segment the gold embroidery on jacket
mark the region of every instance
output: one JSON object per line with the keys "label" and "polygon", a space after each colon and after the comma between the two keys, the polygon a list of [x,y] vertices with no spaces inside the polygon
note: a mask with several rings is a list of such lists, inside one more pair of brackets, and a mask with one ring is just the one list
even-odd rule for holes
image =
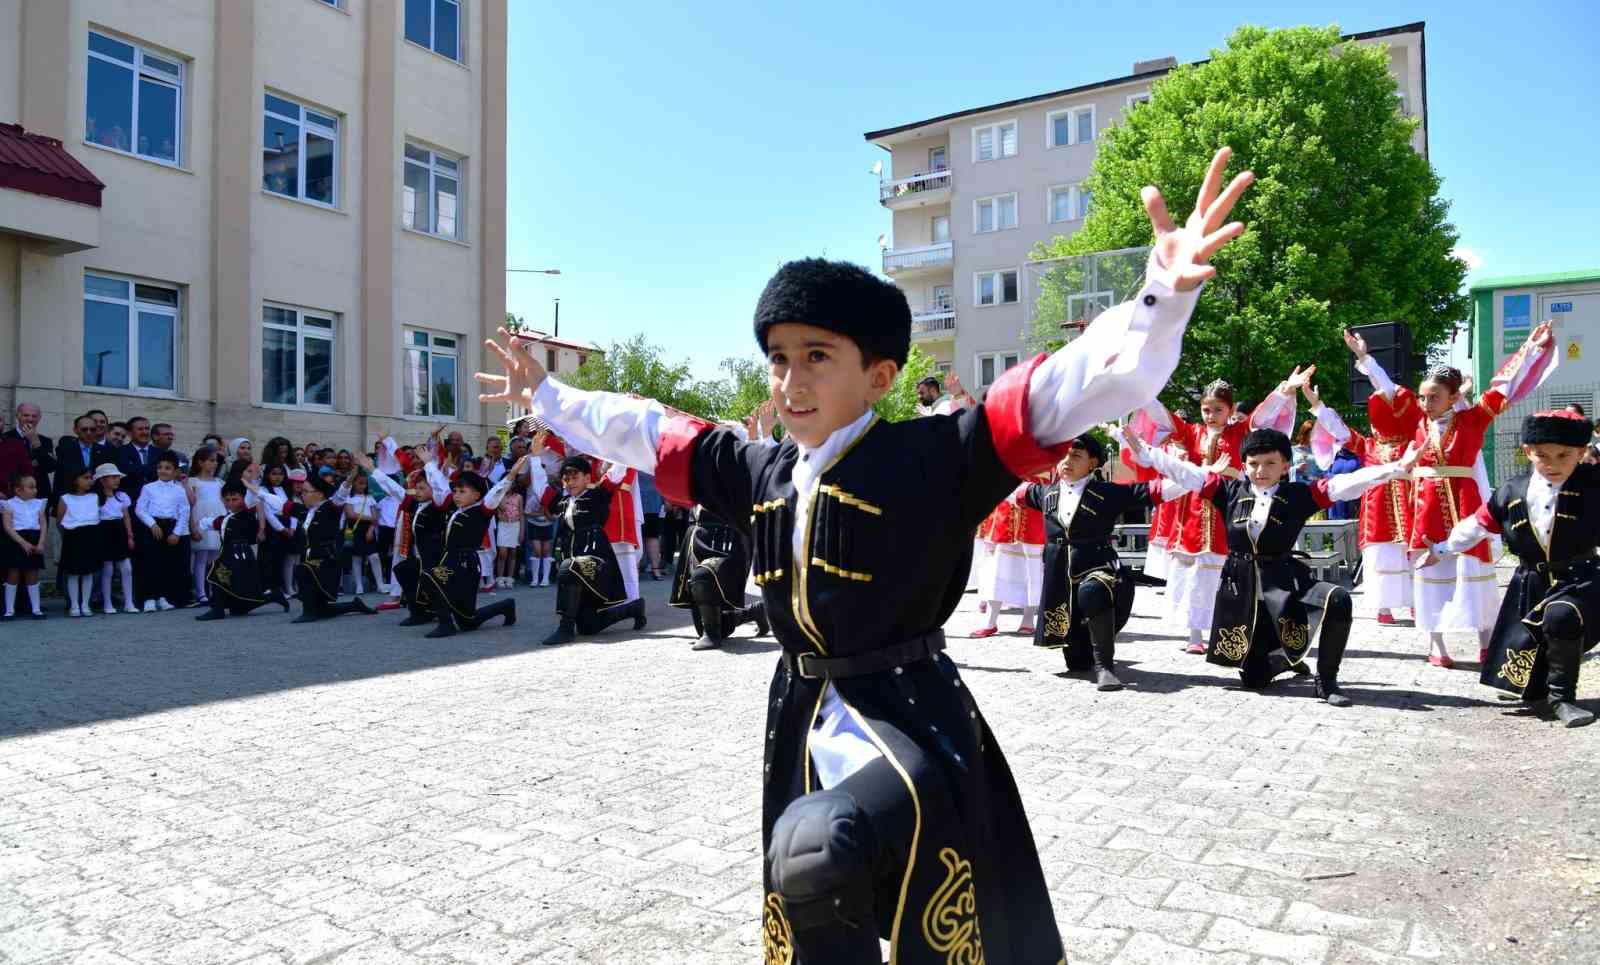
{"label": "gold embroidery on jacket", "polygon": [[1047,611],[1044,616],[1045,633],[1047,637],[1065,638],[1069,635],[1071,624],[1069,607],[1065,602]]}
{"label": "gold embroidery on jacket", "polygon": [[1519,689],[1525,689],[1528,685],[1537,652],[1537,647],[1524,650],[1507,650],[1504,664],[1499,672],[1500,676]]}
{"label": "gold embroidery on jacket", "polygon": [[1279,640],[1284,649],[1294,652],[1304,651],[1309,643],[1309,627],[1305,624],[1297,623],[1287,618],[1280,618],[1278,622],[1278,630]]}
{"label": "gold embroidery on jacket", "polygon": [[946,954],[947,965],[983,965],[984,957],[977,918],[976,901],[970,862],[962,859],[954,849],[944,847],[938,855],[947,870],[945,880],[934,893],[924,911],[922,922],[923,937],[934,951]]}
{"label": "gold embroidery on jacket", "polygon": [[1250,638],[1248,628],[1243,625],[1238,626],[1218,628],[1215,649],[1217,653],[1227,660],[1242,660],[1248,652]]}
{"label": "gold embroidery on jacket", "polygon": [[881,508],[847,492],[838,486],[830,484],[826,484],[819,487],[819,493],[832,497],[841,504],[859,509],[870,514],[880,516],[884,513]]}
{"label": "gold embroidery on jacket", "polygon": [[871,574],[847,570],[828,562],[820,557],[813,556],[810,561],[812,565],[818,566],[825,572],[843,578],[861,582],[869,582],[874,578]]}
{"label": "gold embroidery on jacket", "polygon": [[770,892],[766,897],[763,910],[763,933],[764,965],[791,965],[794,958],[792,931],[785,915],[781,897]]}

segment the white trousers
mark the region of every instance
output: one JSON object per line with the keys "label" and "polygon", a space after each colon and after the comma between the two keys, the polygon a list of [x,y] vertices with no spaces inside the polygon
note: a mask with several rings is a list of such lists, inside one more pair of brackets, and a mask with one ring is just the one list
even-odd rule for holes
{"label": "white trousers", "polygon": [[986,545],[987,560],[980,575],[979,596],[983,601],[998,601],[1005,606],[1030,607],[1038,605],[1042,591],[1043,579],[1043,546],[1028,544],[1010,543]]}
{"label": "white trousers", "polygon": [[1492,628],[1497,617],[1498,605],[1494,567],[1472,556],[1459,554],[1443,554],[1435,565],[1413,572],[1413,593],[1417,628],[1427,632],[1480,631]]}
{"label": "white trousers", "polygon": [[611,544],[619,566],[627,602],[640,598],[639,579],[640,549],[628,542],[618,542]]}
{"label": "white trousers", "polygon": [[1208,634],[1212,628],[1215,603],[1225,557],[1215,553],[1189,554],[1176,552],[1169,554],[1167,573],[1168,620],[1172,624],[1185,630],[1197,630]]}
{"label": "white trousers", "polygon": [[1395,542],[1370,544],[1362,549],[1364,595],[1377,610],[1392,610],[1413,607],[1413,574],[1403,545]]}

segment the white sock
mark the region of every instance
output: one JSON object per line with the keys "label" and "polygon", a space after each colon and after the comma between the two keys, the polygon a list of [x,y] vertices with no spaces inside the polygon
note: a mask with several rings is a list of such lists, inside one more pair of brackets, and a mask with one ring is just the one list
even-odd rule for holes
{"label": "white sock", "polygon": [[540,585],[547,585],[549,580],[554,561],[552,556],[545,556],[540,559],[540,566],[541,570],[539,580]]}
{"label": "white sock", "polygon": [[986,629],[996,629],[1001,608],[1001,604],[997,601],[988,601],[986,616],[987,620]]}
{"label": "white sock", "polygon": [[1479,635],[1480,650],[1488,650],[1492,636],[1492,630],[1485,629],[1479,631]]}
{"label": "white sock", "polygon": [[1020,625],[1024,626],[1033,624],[1036,611],[1036,608],[1032,606],[1024,606],[1022,618]]}
{"label": "white sock", "polygon": [[102,564],[101,571],[101,592],[103,608],[107,612],[115,609],[113,601],[112,578],[115,563],[107,561]]}
{"label": "white sock", "polygon": [[4,615],[10,617],[15,615],[15,604],[17,584],[6,583],[4,587]]}
{"label": "white sock", "polygon": [[1443,633],[1438,632],[1430,633],[1430,653],[1437,652],[1439,656],[1444,657],[1448,656],[1448,652],[1446,646]]}
{"label": "white sock", "polygon": [[70,612],[77,613],[81,611],[81,605],[79,599],[79,579],[77,575],[68,575],[66,578],[66,587],[70,608]]}
{"label": "white sock", "polygon": [[135,603],[133,589],[132,566],[130,559],[125,559],[118,562],[118,570],[122,584],[124,604],[124,609],[135,609]]}
{"label": "white sock", "polygon": [[356,595],[360,595],[365,592],[364,583],[364,565],[363,558],[359,557],[355,557],[352,562],[351,570],[354,583],[354,590]]}
{"label": "white sock", "polygon": [[286,556],[283,561],[282,572],[283,584],[286,595],[292,595],[294,591],[294,570],[296,561],[294,557],[290,557]]}
{"label": "white sock", "polygon": [[80,596],[83,612],[88,613],[92,612],[93,605],[95,577],[92,573],[81,577],[81,585]]}
{"label": "white sock", "polygon": [[1204,644],[1204,638],[1203,640],[1204,631],[1198,628],[1191,628],[1189,632],[1189,644]]}
{"label": "white sock", "polygon": [[40,600],[40,592],[37,584],[31,584],[26,587],[27,596],[30,602],[33,614],[37,615],[43,612]]}

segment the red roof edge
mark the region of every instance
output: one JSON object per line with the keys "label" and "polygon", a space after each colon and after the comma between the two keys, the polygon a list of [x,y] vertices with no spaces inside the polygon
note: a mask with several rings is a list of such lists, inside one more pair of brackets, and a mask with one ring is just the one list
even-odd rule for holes
{"label": "red roof edge", "polygon": [[100,208],[105,185],[89,169],[67,152],[60,140],[27,131],[18,124],[0,124],[0,186]]}

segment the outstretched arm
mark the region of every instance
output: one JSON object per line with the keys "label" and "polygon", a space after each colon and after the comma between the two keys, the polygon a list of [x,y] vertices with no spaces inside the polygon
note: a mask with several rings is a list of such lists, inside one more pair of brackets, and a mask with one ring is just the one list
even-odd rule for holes
{"label": "outstretched arm", "polygon": [[1311,484],[1314,496],[1319,504],[1325,508],[1335,502],[1340,502],[1357,498],[1373,487],[1410,474],[1420,455],[1420,450],[1412,445],[1398,462],[1369,466],[1352,472],[1318,479]]}

